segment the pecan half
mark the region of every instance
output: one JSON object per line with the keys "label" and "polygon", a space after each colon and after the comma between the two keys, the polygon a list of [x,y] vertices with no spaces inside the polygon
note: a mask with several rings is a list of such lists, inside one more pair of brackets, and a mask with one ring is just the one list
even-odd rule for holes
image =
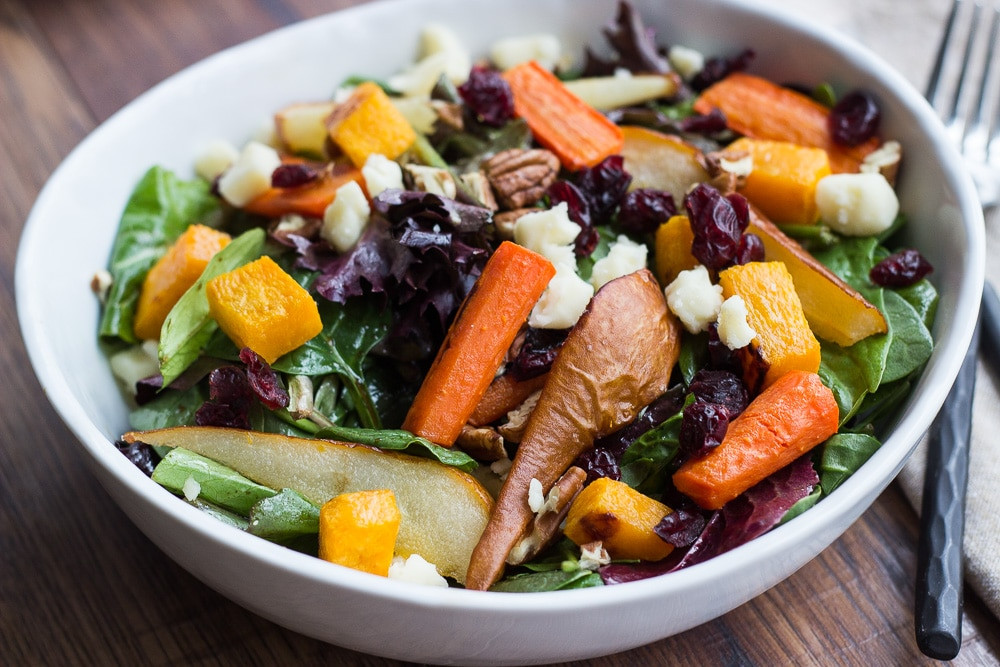
{"label": "pecan half", "polygon": [[558,158],[550,151],[543,149],[508,149],[494,155],[481,165],[493,189],[502,208],[513,209],[528,206],[538,201],[557,177],[560,164]]}

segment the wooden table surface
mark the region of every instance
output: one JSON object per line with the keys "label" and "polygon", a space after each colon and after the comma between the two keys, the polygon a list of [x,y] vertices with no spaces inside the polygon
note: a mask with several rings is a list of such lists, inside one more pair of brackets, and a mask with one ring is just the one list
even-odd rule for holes
{"label": "wooden table surface", "polygon": [[[2,289],[0,300],[0,495],[0,664],[27,664],[394,664],[315,641],[265,621],[221,597],[168,560],[131,524],[90,475],[82,455],[47,402],[29,367],[15,317],[13,276],[18,236],[38,191],[56,166],[81,139],[121,106],[168,75],[216,51],[285,24],[354,4],[351,0],[165,0],[158,2],[127,2],[123,0],[0,0],[0,250]],[[580,664],[858,664],[889,665],[916,664],[922,660],[913,638],[912,598],[917,532],[914,512],[894,484],[842,538],[785,582],[727,615],[685,633],[633,651]],[[970,591],[966,592],[965,643],[956,664],[996,664],[1000,658],[1000,625]]]}

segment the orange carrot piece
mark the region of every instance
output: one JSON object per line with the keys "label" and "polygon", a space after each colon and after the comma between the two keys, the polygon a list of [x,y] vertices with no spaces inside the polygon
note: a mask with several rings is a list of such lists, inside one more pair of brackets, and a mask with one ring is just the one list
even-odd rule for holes
{"label": "orange carrot piece", "polygon": [[821,148],[827,151],[832,172],[857,172],[864,157],[878,147],[880,140],[876,137],[853,147],[843,146],[833,142],[828,123],[829,109],[807,96],[760,77],[740,72],[734,72],[702,92],[692,108],[699,113],[705,114],[717,107],[725,116],[729,127],[740,134],[755,138],[789,142],[803,146]]}
{"label": "orange carrot piece", "polygon": [[457,314],[436,357],[415,398],[403,423],[403,428],[443,446],[450,447],[458,436],[495,375],[507,351],[530,312],[555,272],[552,263],[542,256],[512,242],[504,242],[489,259],[476,283]]}
{"label": "orange carrot piece", "polygon": [[838,429],[839,411],[832,391],[824,385],[817,374],[804,371],[790,371],[769,386],[730,424],[721,444],[705,456],[687,461],[672,477],[675,487],[705,509],[719,509],[727,502],[792,462],[834,434]]}
{"label": "orange carrot piece", "polygon": [[624,136],[621,128],[573,94],[557,77],[532,60],[512,68],[503,74],[513,93],[515,113],[526,121],[538,142],[555,153],[564,167],[570,170],[577,170],[596,165],[608,156],[621,153],[624,143]]}
{"label": "orange carrot piece", "polygon": [[[244,208],[247,212],[272,218],[278,218],[287,214],[297,214],[307,217],[322,218],[327,207],[335,198],[337,189],[352,180],[357,182],[364,188],[364,179],[360,170],[349,164],[334,163],[324,170],[315,180],[297,187],[283,188],[272,187],[248,203]],[[286,164],[303,161],[296,158],[287,158],[282,162]]]}
{"label": "orange carrot piece", "polygon": [[492,380],[468,421],[471,426],[479,427],[489,424],[499,419],[520,405],[533,393],[543,387],[547,378],[547,373],[525,380],[514,379],[508,372]]}

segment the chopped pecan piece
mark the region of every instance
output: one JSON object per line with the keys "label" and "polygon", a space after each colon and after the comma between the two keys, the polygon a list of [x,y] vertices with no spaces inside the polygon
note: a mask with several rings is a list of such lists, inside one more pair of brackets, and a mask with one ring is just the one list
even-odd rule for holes
{"label": "chopped pecan piece", "polygon": [[538,389],[519,406],[507,414],[507,422],[497,428],[498,431],[503,437],[512,442],[520,442],[522,436],[527,425],[528,419],[537,404],[542,391]]}
{"label": "chopped pecan piece", "polygon": [[466,424],[463,428],[456,441],[457,445],[468,454],[479,461],[493,462],[507,457],[507,453],[504,447],[503,438],[496,430],[486,427],[474,427]]}
{"label": "chopped pecan piece", "polygon": [[866,156],[860,166],[860,172],[868,172],[881,173],[891,185],[894,187],[901,158],[901,147],[898,141],[886,141],[882,146]]}
{"label": "chopped pecan piece", "polygon": [[508,149],[496,154],[483,163],[482,167],[495,192],[501,207],[507,209],[514,209],[528,206],[538,201],[557,177],[560,165],[558,158],[550,151],[543,149]]}
{"label": "chopped pecan piece", "polygon": [[747,151],[728,151],[724,150],[701,155],[699,161],[710,177],[709,183],[724,195],[734,192],[745,184],[746,178],[752,170],[753,166],[752,156]]}

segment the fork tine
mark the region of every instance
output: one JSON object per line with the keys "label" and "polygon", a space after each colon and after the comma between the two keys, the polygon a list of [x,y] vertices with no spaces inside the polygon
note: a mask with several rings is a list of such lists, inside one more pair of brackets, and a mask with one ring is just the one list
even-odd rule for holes
{"label": "fork tine", "polygon": [[997,39],[1000,28],[1000,10],[993,7],[989,21],[988,38],[983,48],[983,53],[976,99],[972,102],[974,111],[962,151],[973,160],[987,161],[991,132],[996,120],[990,115],[990,109],[993,105],[994,77],[996,67],[995,60]]}
{"label": "fork tine", "polygon": [[950,10],[943,34],[939,44],[935,61],[924,97],[934,106],[942,78],[944,66],[948,54],[957,15],[962,4],[962,0],[955,0]]}

